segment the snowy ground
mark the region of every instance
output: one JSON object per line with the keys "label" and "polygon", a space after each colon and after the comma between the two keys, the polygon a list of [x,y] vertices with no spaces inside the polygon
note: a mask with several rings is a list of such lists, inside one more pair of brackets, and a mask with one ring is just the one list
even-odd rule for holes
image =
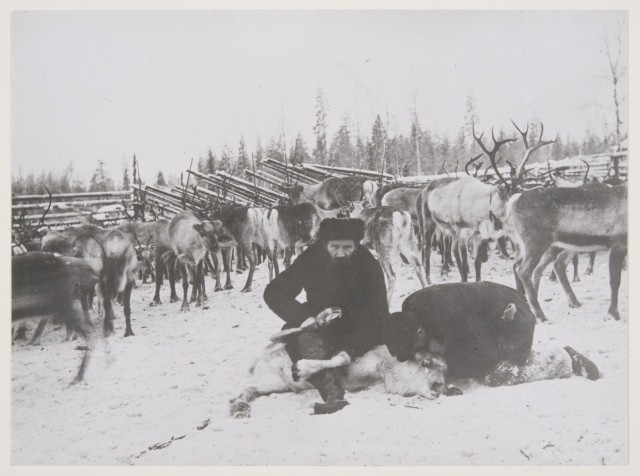
{"label": "snowy ground", "polygon": [[[117,307],[116,335],[108,339],[109,354],[101,343],[96,349],[83,385],[68,387],[79,364],[81,341],[63,342],[64,330],[46,330],[40,346],[13,344],[12,355],[11,464],[111,465],[116,464],[147,465],[525,465],[620,465],[628,462],[628,307],[627,270],[624,274],[620,295],[622,321],[604,320],[609,301],[608,268],[604,253],[597,256],[596,272],[573,286],[584,307],[570,309],[559,285],[545,278],[541,284],[540,301],[551,322],[537,325],[534,349],[570,345],[594,359],[605,377],[595,382],[579,377],[495,389],[463,381],[464,395],[429,401],[386,394],[379,386],[346,396],[351,404],[336,415],[312,416],[312,404],[319,400],[315,391],[262,397],[252,404],[253,418],[243,421],[228,417],[228,401],[249,383],[247,367],[281,323],[262,302],[262,291],[267,281],[267,265],[261,265],[256,272],[253,293],[239,293],[247,274],[234,275],[235,290],[211,294],[207,309],[192,308],[191,313],[181,313],[179,303],[148,307],[154,291],[150,283],[134,290],[132,308],[135,337],[123,338],[123,312]],[[398,310],[403,299],[420,285],[408,266],[396,266],[398,280],[392,310]],[[488,280],[512,286],[511,262],[492,256],[482,275]],[[450,274],[448,281],[458,280],[457,271]],[[168,302],[168,288],[163,288],[162,298]],[[584,270],[588,261],[583,257],[580,268]]]}

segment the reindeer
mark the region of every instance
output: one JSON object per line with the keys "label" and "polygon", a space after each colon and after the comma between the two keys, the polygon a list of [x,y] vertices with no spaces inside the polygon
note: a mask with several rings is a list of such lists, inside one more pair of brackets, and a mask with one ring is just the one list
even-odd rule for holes
{"label": "reindeer", "polygon": [[369,208],[364,208],[362,202],[352,202],[349,212],[350,218],[359,218],[365,222],[365,238],[361,241],[363,245],[375,250],[384,273],[387,279],[387,302],[391,302],[395,286],[395,274],[391,263],[396,256],[403,256],[413,268],[419,279],[422,287],[427,287],[427,282],[424,276],[424,271],[418,256],[417,241],[414,232],[410,213],[385,206]]}
{"label": "reindeer", "polygon": [[250,368],[250,373],[253,377],[253,385],[244,389],[240,395],[230,401],[230,415],[235,418],[249,418],[251,414],[250,403],[258,397],[274,393],[299,392],[306,389],[313,388],[306,380],[308,376],[324,368],[339,368],[340,384],[349,391],[357,391],[368,387],[378,382],[383,382],[387,393],[409,396],[418,395],[432,401],[443,394],[454,394],[446,385],[447,364],[442,356],[426,352],[417,352],[410,360],[400,362],[390,355],[386,347],[381,344],[353,362],[348,358],[340,358],[347,354],[342,353],[329,360],[301,360],[296,363],[296,379],[292,374],[292,362],[282,343],[278,343],[268,346]]}
{"label": "reindeer", "polygon": [[476,281],[481,281],[481,263],[487,259],[487,241],[501,236],[502,221],[505,215],[505,209],[509,194],[504,187],[485,184],[473,177],[464,176],[459,178],[443,178],[429,183],[421,193],[417,201],[422,238],[423,259],[428,284],[430,281],[430,245],[437,228],[446,236],[450,236],[453,240],[454,255],[460,272],[462,282],[466,282],[468,274],[467,253],[467,242],[477,234],[481,240],[476,243],[475,263]]}
{"label": "reindeer", "polygon": [[181,310],[189,311],[189,304],[187,297],[189,282],[187,272],[187,266],[193,274],[193,286],[191,302],[195,301],[197,306],[201,306],[204,295],[204,259],[207,252],[217,252],[219,248],[219,242],[233,239],[226,232],[221,222],[217,220],[209,221],[202,221],[192,212],[187,210],[179,213],[172,220],[169,226],[168,232],[173,251],[177,259],[182,265],[183,300]]}
{"label": "reindeer", "polygon": [[330,177],[319,183],[314,185],[302,184],[297,184],[287,189],[291,198],[291,202],[295,205],[304,202],[312,202],[317,204],[321,209],[326,210],[337,209],[354,201],[362,201],[364,197],[363,184],[370,180],[365,177],[359,176],[349,176],[347,177]]}
{"label": "reindeer", "polygon": [[[264,238],[262,230],[262,220],[263,210],[259,208],[235,204],[228,204],[221,207],[213,213],[214,219],[218,220],[224,225],[225,233],[229,234],[236,242],[249,261],[249,273],[244,287],[241,292],[250,292],[257,259],[256,250],[254,245],[263,246],[264,242]],[[230,283],[229,267],[227,270],[227,279]]]}
{"label": "reindeer", "polygon": [[302,246],[309,245],[316,236],[322,218],[319,210],[314,203],[302,203],[297,205],[279,205],[266,210],[262,218],[262,225],[264,236],[264,245],[269,258],[269,277],[270,281],[279,274],[278,257],[279,250],[284,251],[284,264],[285,268],[289,266],[294,251],[300,250]]}
{"label": "reindeer", "polygon": [[45,224],[45,218],[51,208],[53,196],[47,187],[43,186],[47,193],[49,201],[47,207],[40,218],[37,224],[33,226],[27,223],[24,212],[15,220],[18,226],[18,230],[13,230],[13,240],[18,247],[23,247],[28,251],[35,251],[40,249],[40,243],[42,236],[41,229]]}
{"label": "reindeer", "polygon": [[514,265],[514,273],[519,291],[523,289],[535,316],[543,322],[547,319],[539,304],[537,297],[539,279],[545,264],[540,260],[548,251],[551,262],[562,250],[581,251],[593,251],[610,249],[609,269],[610,273],[611,301],[608,314],[616,320],[620,319],[618,308],[618,293],[624,259],[627,253],[627,189],[625,185],[606,188],[592,187],[539,189],[524,192],[513,196],[508,205],[508,217],[518,248],[518,256]]}
{"label": "reindeer", "polygon": [[[99,286],[102,297],[105,313],[103,326],[105,337],[113,332],[113,321],[115,317],[113,311],[113,301],[119,292],[123,292],[123,303],[126,325],[124,337],[134,335],[131,325],[130,297],[138,267],[138,260],[133,246],[127,236],[118,230],[108,230],[92,225],[84,225],[61,232],[49,232],[42,240],[42,251],[54,251],[69,256],[100,260],[101,264]],[[90,322],[88,311],[88,299],[94,285],[86,286],[80,286],[82,307],[86,322]]]}
{"label": "reindeer", "polygon": [[84,259],[65,257],[53,253],[35,252],[30,252],[12,257],[12,322],[16,322],[48,315],[53,317],[54,322],[64,322],[68,328],[82,336],[87,342],[87,346],[77,373],[72,383],[77,383],[83,380],[84,372],[88,363],[93,346],[90,334],[87,329],[73,304],[74,297],[74,286],[79,282],[85,283],[98,282],[99,274],[92,263]]}

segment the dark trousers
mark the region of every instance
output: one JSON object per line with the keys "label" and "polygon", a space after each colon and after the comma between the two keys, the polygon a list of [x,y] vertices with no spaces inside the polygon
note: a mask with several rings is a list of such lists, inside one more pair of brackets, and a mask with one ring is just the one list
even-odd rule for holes
{"label": "dark trousers", "polygon": [[[286,348],[293,362],[303,359],[323,360],[330,359],[338,350],[336,344],[328,333],[321,331],[307,331],[299,334],[289,341]],[[340,400],[344,399],[344,392],[338,380],[335,370],[331,369],[327,369],[313,375],[307,379],[319,392],[324,401]]]}

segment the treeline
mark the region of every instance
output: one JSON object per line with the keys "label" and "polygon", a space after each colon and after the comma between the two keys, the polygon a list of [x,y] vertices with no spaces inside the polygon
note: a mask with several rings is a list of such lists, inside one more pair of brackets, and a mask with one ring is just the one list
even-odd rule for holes
{"label": "treeline", "polygon": [[[270,138],[264,146],[259,136],[252,150],[248,150],[244,137],[240,137],[237,150],[225,144],[218,154],[211,147],[198,159],[197,170],[204,173],[213,173],[219,169],[234,174],[242,174],[245,168],[259,167],[262,160],[268,158],[291,163],[313,163],[332,166],[358,168],[386,172],[397,176],[438,174],[458,170],[462,171],[469,160],[481,152],[473,137],[472,125],[480,123],[473,95],[467,97],[465,114],[461,121],[461,127],[454,137],[440,131],[421,127],[418,116],[415,112],[409,132],[392,135],[389,131],[394,127],[378,114],[374,120],[368,135],[362,135],[358,127],[353,125],[347,113],[342,115],[339,126],[328,141],[327,102],[320,89],[316,98],[316,121],[313,129],[315,141],[311,146],[306,144],[300,132],[293,141],[285,141],[282,136]],[[539,150],[532,160],[542,162],[580,155],[598,154],[609,151],[615,143],[615,135],[600,136],[588,129],[581,140],[565,135],[550,136],[547,130],[544,134],[544,140],[555,139],[554,143]],[[518,137],[518,141],[506,144],[499,150],[504,164],[508,161],[518,163],[524,155],[524,144],[514,127],[506,130],[495,130],[495,138]],[[528,139],[530,144],[537,142],[540,134],[541,120],[532,117],[529,123]],[[491,131],[487,130],[483,138],[486,145],[491,148]],[[483,158],[478,161],[484,161],[483,166],[489,166],[487,159]],[[526,124],[518,124],[521,129],[526,129]]]}
{"label": "treeline", "polygon": [[[454,136],[432,129],[421,127],[417,112],[414,110],[411,128],[404,133],[391,134],[389,130],[397,130],[387,121],[377,114],[368,134],[363,135],[358,125],[354,126],[348,114],[343,114],[337,128],[329,140],[327,117],[328,105],[321,88],[316,97],[314,135],[314,144],[308,145],[300,132],[292,142],[282,136],[272,137],[264,144],[259,136],[252,147],[247,146],[244,137],[240,136],[237,147],[232,147],[226,144],[216,153],[211,147],[197,160],[197,170],[203,173],[214,173],[220,170],[241,176],[246,168],[260,170],[261,162],[266,158],[293,163],[312,163],[387,172],[397,176],[439,174],[445,172],[463,171],[466,163],[481,152],[473,137],[472,125],[480,123],[473,95],[468,95],[460,128]],[[61,173],[43,172],[39,175],[31,173],[24,177],[20,171],[12,180],[12,193],[16,195],[44,193],[44,185],[53,193],[94,192],[129,189],[131,182],[128,165],[123,163],[121,179],[112,179],[105,170],[103,162],[99,160],[88,184],[76,179],[71,163]],[[558,134],[553,137],[545,130],[544,139],[555,139],[554,143],[539,150],[534,156],[533,161],[559,160],[568,157],[608,152],[615,143],[615,134],[600,136],[588,129],[580,140]],[[505,144],[499,151],[504,165],[507,160],[517,165],[524,154],[523,140]],[[539,140],[541,122],[539,118],[530,118],[528,135],[530,144]],[[163,175],[159,170],[152,182],[157,185],[172,185],[180,182],[180,177]],[[495,130],[495,138],[520,137],[514,127],[507,130]],[[491,149],[491,130],[486,130],[483,139]],[[136,176],[136,160],[134,155],[131,175]],[[486,157],[477,162],[489,167]],[[518,124],[522,130],[527,124]]]}

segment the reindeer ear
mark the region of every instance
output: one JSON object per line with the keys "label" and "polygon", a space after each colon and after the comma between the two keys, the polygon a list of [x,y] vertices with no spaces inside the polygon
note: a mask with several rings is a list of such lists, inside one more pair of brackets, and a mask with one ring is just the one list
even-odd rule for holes
{"label": "reindeer ear", "polygon": [[204,225],[201,223],[195,223],[193,226],[193,227],[200,235],[204,236],[205,234]]}

